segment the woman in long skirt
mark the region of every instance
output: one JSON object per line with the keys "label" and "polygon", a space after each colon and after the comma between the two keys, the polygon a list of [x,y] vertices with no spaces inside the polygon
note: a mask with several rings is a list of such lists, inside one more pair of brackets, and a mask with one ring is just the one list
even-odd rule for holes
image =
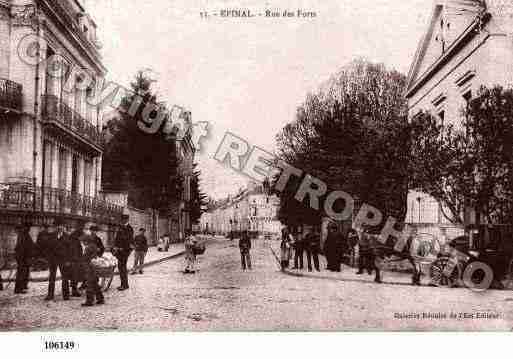
{"label": "woman in long skirt", "polygon": [[283,271],[287,268],[288,268],[292,253],[292,239],[287,228],[282,229],[282,239],[280,247],[281,251],[280,260],[281,266],[281,270]]}
{"label": "woman in long skirt", "polygon": [[194,248],[196,244],[196,241],[194,236],[193,236],[189,233],[187,233],[185,241],[185,258],[186,266],[184,272],[185,273],[195,273],[196,256],[194,252]]}

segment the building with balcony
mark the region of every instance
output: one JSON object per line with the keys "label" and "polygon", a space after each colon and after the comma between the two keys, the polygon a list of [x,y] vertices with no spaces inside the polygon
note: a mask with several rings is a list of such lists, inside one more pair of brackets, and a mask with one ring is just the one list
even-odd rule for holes
{"label": "building with balcony", "polygon": [[124,208],[106,202],[101,194],[102,130],[102,110],[90,101],[100,89],[101,81],[106,76],[106,69],[102,63],[99,44],[96,37],[96,25],[78,0],[0,0],[0,227],[0,244],[9,247],[13,244],[13,225],[27,218],[38,224],[44,221],[52,222],[57,216],[70,220],[83,219],[101,224],[107,232],[120,220]]}
{"label": "building with balcony", "polygon": [[[482,85],[490,87],[498,85],[510,88],[513,84],[513,69],[511,65],[513,61],[513,3],[500,1],[483,1],[479,0],[463,1],[454,0],[440,1],[435,0],[430,21],[425,35],[421,40],[410,70],[406,95],[408,102],[409,117],[413,118],[419,111],[430,111],[439,118],[443,124],[452,124],[456,126],[461,122],[462,111]],[[442,204],[424,193],[410,192],[408,198],[408,211],[406,220],[423,231],[433,233],[439,238],[452,238],[462,230],[463,225],[455,225],[443,215]],[[465,224],[473,223],[475,214],[468,207],[464,214]]]}
{"label": "building with balcony", "polygon": [[191,189],[191,182],[193,177],[194,161],[196,150],[194,143],[192,141],[192,116],[190,112],[186,112],[182,115],[184,120],[185,130],[183,134],[179,134],[175,140],[176,146],[176,152],[178,164],[178,175],[181,181],[181,193],[179,197],[170,204],[170,235],[172,240],[183,240],[186,232],[192,230],[193,223],[191,221],[191,217],[190,212],[192,196]]}

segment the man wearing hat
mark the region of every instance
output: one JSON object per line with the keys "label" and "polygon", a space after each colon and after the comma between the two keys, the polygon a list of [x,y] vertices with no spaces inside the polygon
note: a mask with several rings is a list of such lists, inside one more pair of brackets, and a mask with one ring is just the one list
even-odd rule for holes
{"label": "man wearing hat", "polygon": [[78,283],[83,280],[83,270],[82,266],[83,262],[83,249],[81,244],[80,239],[84,234],[85,221],[80,220],[77,224],[77,229],[71,233],[70,237],[71,243],[71,258],[72,276],[71,280],[72,296],[75,297],[80,297],[81,295],[77,288]]}
{"label": "man wearing hat", "polygon": [[17,266],[14,294],[24,294],[28,288],[28,284],[30,269],[30,264],[32,259],[36,254],[36,247],[30,235],[30,229],[32,225],[28,223],[25,223],[17,227],[18,236],[15,249],[15,255]]}
{"label": "man wearing hat", "polygon": [[40,255],[47,261],[49,269],[49,273],[48,294],[44,300],[49,301],[54,299],[55,280],[57,268],[59,264],[60,260],[60,248],[59,244],[57,240],[57,233],[50,231],[49,225],[44,222],[42,231],[38,235],[37,239],[36,244],[39,250]]}
{"label": "man wearing hat", "polygon": [[123,223],[118,231],[116,235],[113,249],[113,253],[118,260],[118,267],[120,278],[121,284],[118,290],[122,291],[129,288],[128,281],[128,277],[127,262],[129,257],[132,250],[133,240],[133,236],[134,232],[133,229],[128,222],[129,216],[124,214],[122,218]]}
{"label": "man wearing hat", "polygon": [[51,300],[54,298],[55,284],[57,268],[58,266],[62,279],[61,283],[62,285],[62,295],[64,300],[69,300],[70,294],[70,282],[72,278],[72,265],[71,261],[72,253],[72,242],[69,235],[66,231],[65,222],[61,219],[57,219],[54,224],[57,230],[54,236],[56,242],[54,245],[56,253],[54,262],[49,262],[50,268],[48,291],[48,296],[44,300]]}

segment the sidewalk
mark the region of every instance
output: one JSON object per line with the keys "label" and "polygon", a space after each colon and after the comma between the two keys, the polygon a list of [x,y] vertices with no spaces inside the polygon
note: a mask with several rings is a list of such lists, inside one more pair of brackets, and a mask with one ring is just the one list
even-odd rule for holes
{"label": "sidewalk", "polygon": [[[327,263],[325,257],[319,254],[320,272],[316,271],[314,267],[312,272],[309,272],[307,263],[306,254],[304,254],[304,270],[298,270],[292,269],[294,262],[293,257],[290,263],[289,269],[285,271],[286,274],[299,277],[303,277],[323,279],[339,281],[370,283],[374,283],[375,274],[369,275],[366,273],[358,276],[356,273],[358,269],[342,264],[341,268],[341,272],[333,272],[326,270]],[[411,274],[391,271],[383,271],[382,269],[381,274],[382,284],[407,285],[412,285],[412,278]],[[280,242],[273,242],[271,246],[271,250],[279,264],[280,248]],[[429,277],[425,275],[421,275],[421,285],[426,286],[429,284]]]}
{"label": "sidewalk", "polygon": [[[168,252],[159,252],[156,247],[150,247],[147,254],[145,258],[145,262],[144,267],[147,267],[171,259],[178,257],[184,254],[184,243],[175,243],[170,245]],[[48,280],[49,270],[36,272],[31,271],[30,276],[30,281],[35,282],[43,282]],[[6,271],[1,271],[1,275],[4,282],[10,282],[14,281],[14,272]],[[133,250],[128,260],[128,269],[130,270],[132,267],[134,259],[134,252]],[[60,278],[60,272],[56,279],[59,280]],[[118,274],[118,271],[116,270],[115,274]]]}

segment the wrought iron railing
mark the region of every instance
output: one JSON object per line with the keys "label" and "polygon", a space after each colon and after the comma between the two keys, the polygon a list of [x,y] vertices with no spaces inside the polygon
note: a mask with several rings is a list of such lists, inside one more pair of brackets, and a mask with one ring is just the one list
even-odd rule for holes
{"label": "wrought iron railing", "polygon": [[102,147],[103,143],[102,135],[96,126],[85,119],[77,112],[71,108],[61,99],[53,95],[43,95],[43,118],[49,121],[56,121],[86,140],[91,142],[97,146]]}
{"label": "wrought iron railing", "polygon": [[88,48],[92,49],[95,54],[99,56],[98,49],[96,43],[90,40],[84,33],[80,27],[78,19],[79,15],[83,15],[82,13],[78,13],[67,1],[59,0],[48,0],[48,2],[52,7],[52,9],[61,15],[61,16],[67,24],[68,28],[76,34]]}
{"label": "wrought iron railing", "polygon": [[22,85],[9,80],[0,78],[0,107],[4,108],[9,109],[20,111],[22,110]]}
{"label": "wrought iron railing", "polygon": [[77,193],[66,190],[46,187],[35,187],[28,185],[0,184],[0,211],[5,210],[15,211],[49,213],[59,215],[66,215],[86,217],[99,222],[115,223],[119,223],[123,214],[123,207],[109,203],[99,198],[81,195]]}

